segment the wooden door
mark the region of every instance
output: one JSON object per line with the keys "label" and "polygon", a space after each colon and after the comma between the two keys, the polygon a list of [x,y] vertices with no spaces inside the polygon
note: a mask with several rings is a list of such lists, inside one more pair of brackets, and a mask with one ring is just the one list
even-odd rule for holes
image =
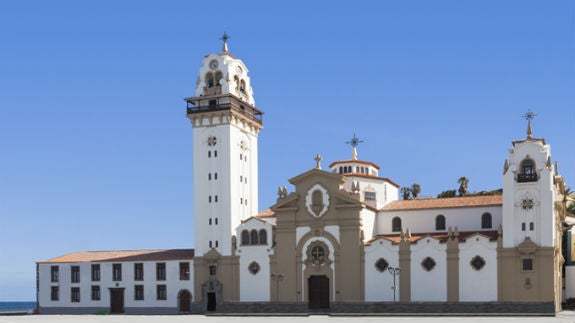
{"label": "wooden door", "polygon": [[124,288],[110,288],[110,313],[114,314],[123,313],[124,313]]}
{"label": "wooden door", "polygon": [[216,293],[212,292],[208,292],[207,295],[207,311],[215,311],[216,309]]}
{"label": "wooden door", "polygon": [[329,291],[329,278],[326,276],[311,276],[308,280],[309,304],[309,308],[315,309],[320,308],[329,308],[330,304]]}
{"label": "wooden door", "polygon": [[191,312],[191,295],[189,291],[187,290],[181,290],[179,294],[179,311],[183,313],[187,313]]}

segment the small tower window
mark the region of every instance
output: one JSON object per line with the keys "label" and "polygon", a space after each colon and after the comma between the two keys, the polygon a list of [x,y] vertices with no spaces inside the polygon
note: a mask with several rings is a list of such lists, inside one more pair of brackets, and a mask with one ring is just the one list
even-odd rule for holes
{"label": "small tower window", "polygon": [[217,71],[215,75],[215,86],[217,86],[218,87],[222,85],[220,85],[220,81],[223,77],[223,76],[221,71]]}
{"label": "small tower window", "polygon": [[216,173],[218,172],[214,173],[214,179],[217,180],[218,178],[218,173]]}
{"label": "small tower window", "polygon": [[249,245],[250,243],[250,236],[248,231],[246,230],[242,230],[241,237],[241,241],[242,245]]}
{"label": "small tower window", "polygon": [[211,151],[208,151],[208,158],[211,158]]}
{"label": "small tower window", "polygon": [[435,229],[438,230],[445,230],[446,225],[446,221],[445,216],[441,215],[437,215],[435,219]]}
{"label": "small tower window", "polygon": [[214,157],[217,157],[217,150],[214,150]]}
{"label": "small tower window", "polygon": [[257,230],[251,230],[250,235],[250,240],[251,238],[250,244],[255,245],[259,244],[259,238]]}
{"label": "small tower window", "polygon": [[392,231],[395,232],[399,232],[403,229],[402,228],[401,218],[397,217],[394,217],[392,220]]}
{"label": "small tower window", "polygon": [[209,218],[209,225],[212,225],[212,218]]}
{"label": "small tower window", "polygon": [[521,229],[522,231],[526,231],[526,224],[524,221],[521,225]]}
{"label": "small tower window", "polygon": [[487,213],[483,213],[481,219],[481,228],[484,229],[488,229],[492,228],[492,217],[490,213],[486,212]]}
{"label": "small tower window", "polygon": [[259,243],[264,245],[267,244],[267,231],[265,229],[261,229],[259,232]]}
{"label": "small tower window", "polygon": [[537,181],[537,174],[535,168],[535,163],[532,159],[526,158],[528,159],[524,159],[521,163],[520,170],[520,174],[518,174],[518,182],[530,182]]}
{"label": "small tower window", "polygon": [[212,73],[210,72],[208,72],[205,77],[206,83],[207,88],[212,88],[214,85],[214,77]]}
{"label": "small tower window", "polygon": [[211,173],[209,173],[208,176],[208,180],[211,180]]}
{"label": "small tower window", "polygon": [[219,202],[218,201],[218,197],[216,194],[214,198],[215,198],[215,203]]}
{"label": "small tower window", "polygon": [[245,94],[245,87],[246,89],[245,81],[242,79],[240,82],[240,93]]}
{"label": "small tower window", "polygon": [[530,222],[529,227],[530,231],[534,231],[534,222]]}
{"label": "small tower window", "polygon": [[215,218],[215,225],[218,225],[218,218]]}

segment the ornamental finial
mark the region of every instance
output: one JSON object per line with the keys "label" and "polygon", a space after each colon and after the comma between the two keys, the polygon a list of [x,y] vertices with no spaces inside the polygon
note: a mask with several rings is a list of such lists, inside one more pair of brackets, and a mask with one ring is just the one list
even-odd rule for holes
{"label": "ornamental finial", "polygon": [[532,131],[530,122],[534,119],[537,115],[532,112],[531,109],[528,109],[528,112],[521,117],[525,118],[528,122],[527,131],[527,138],[530,139],[532,138]]}
{"label": "ornamental finial", "polygon": [[346,142],[346,143],[351,145],[353,147],[352,152],[352,158],[353,160],[357,160],[357,150],[356,148],[359,144],[364,142],[364,141],[357,138],[355,131],[354,134],[351,140]]}
{"label": "ornamental finial", "polygon": [[219,39],[223,41],[223,44],[222,49],[223,53],[228,53],[228,51],[227,40],[231,38],[232,37],[228,35],[227,32],[224,31],[224,33],[222,37]]}
{"label": "ornamental finial", "polygon": [[321,167],[321,163],[320,165],[322,158],[318,153],[314,159],[316,162],[316,167],[314,168],[319,169],[321,170],[322,168]]}

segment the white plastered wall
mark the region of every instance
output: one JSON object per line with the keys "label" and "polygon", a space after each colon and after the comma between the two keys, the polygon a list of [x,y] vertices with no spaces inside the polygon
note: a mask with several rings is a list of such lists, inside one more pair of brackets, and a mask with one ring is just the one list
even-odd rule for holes
{"label": "white plastered wall", "polygon": [[[459,297],[461,302],[474,301],[497,301],[497,242],[480,235],[469,236],[466,241],[459,244]],[[485,262],[485,266],[479,270],[474,269],[470,263],[472,259],[477,256],[483,258]]]}
{"label": "white plastered wall", "polygon": [[[272,239],[272,227],[270,224],[254,218],[244,222],[237,228],[238,244],[237,254],[240,258],[240,301],[270,301],[270,275],[269,256],[274,253],[271,247]],[[267,232],[267,243],[262,245],[241,245],[241,231],[246,230],[257,230],[258,232],[263,229]],[[260,268],[259,272],[253,274],[249,271],[249,267],[252,262],[256,262]]]}
{"label": "white plastered wall", "polygon": [[[388,240],[382,238],[374,241],[369,245],[365,246],[365,301],[393,301],[393,276],[387,270],[382,272],[377,269],[375,265],[377,261],[381,258],[385,259],[390,267],[399,267],[399,245],[395,244]],[[397,289],[396,296],[396,300],[399,300],[399,276],[396,276],[396,283]]]}
{"label": "white plastered wall", "polygon": [[[446,260],[446,244],[438,242],[439,240],[429,237],[425,237],[411,245],[411,301],[446,301],[447,297],[447,283]],[[422,261],[427,257],[432,258],[436,264],[434,268],[430,271],[426,271],[422,265]]]}

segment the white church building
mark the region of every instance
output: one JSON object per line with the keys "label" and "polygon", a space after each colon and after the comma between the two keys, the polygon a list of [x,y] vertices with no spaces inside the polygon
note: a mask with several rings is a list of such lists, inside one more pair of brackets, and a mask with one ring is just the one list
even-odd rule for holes
{"label": "white church building", "polygon": [[207,55],[202,62],[193,97],[187,98],[187,114],[193,129],[195,249],[76,252],[37,263],[37,296],[40,313],[108,313],[149,314],[266,312],[271,313],[402,313],[557,313],[563,298],[563,270],[562,240],[565,217],[564,182],[551,158],[551,149],[545,140],[532,137],[530,118],[525,138],[512,142],[508,152],[501,152],[504,168],[492,170],[502,173],[502,194],[399,200],[399,184],[384,176],[376,163],[358,159],[354,135],[351,159],[335,161],[325,169],[318,154],[315,167],[290,179],[291,187],[279,187],[277,202],[261,211],[258,204],[258,137],[263,125],[263,112],[256,107],[246,64],[228,52],[225,33],[222,53]]}

